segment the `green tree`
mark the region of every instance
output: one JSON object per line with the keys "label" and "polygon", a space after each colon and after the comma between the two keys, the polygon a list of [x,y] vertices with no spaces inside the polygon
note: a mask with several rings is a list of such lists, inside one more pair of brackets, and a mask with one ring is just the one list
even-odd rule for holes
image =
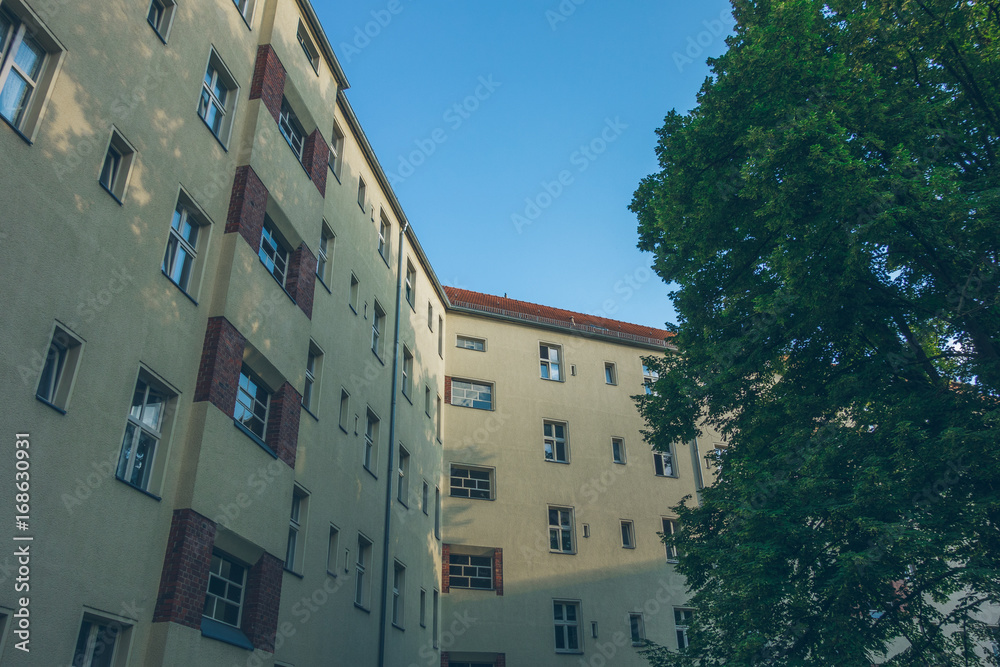
{"label": "green tree", "polygon": [[886,659],[893,665],[994,665],[971,649],[986,631],[976,611],[1000,597],[1000,257],[1000,2],[935,0],[733,1],[736,30],[689,114],[670,113],[658,133],[659,172],[641,181],[630,208],[639,216],[640,248],[654,253],[656,273],[673,285],[678,353],[649,361],[660,370],[655,396],[637,397],[654,447],[692,438],[704,422],[718,428],[729,443],[716,485],[678,507],[681,530],[672,541],[684,554],[678,569],[686,576],[697,611],[687,652],[652,647],[647,656],[652,665],[867,665]]}

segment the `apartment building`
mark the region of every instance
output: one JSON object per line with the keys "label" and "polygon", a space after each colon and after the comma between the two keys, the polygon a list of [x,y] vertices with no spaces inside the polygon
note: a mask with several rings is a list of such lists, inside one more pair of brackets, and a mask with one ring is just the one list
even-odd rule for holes
{"label": "apartment building", "polygon": [[0,279],[5,301],[0,351],[3,451],[0,497],[10,499],[9,547],[0,556],[0,664],[117,667],[136,665],[270,666],[639,664],[632,645],[645,637],[669,645],[686,642],[683,586],[657,533],[673,529],[668,508],[706,480],[705,443],[678,443],[674,451],[654,454],[643,442],[632,398],[656,379],[643,370],[642,355],[664,353],[666,332],[441,286],[344,93],[349,83],[307,0],[116,0],[82,4],[59,0],[0,0]]}

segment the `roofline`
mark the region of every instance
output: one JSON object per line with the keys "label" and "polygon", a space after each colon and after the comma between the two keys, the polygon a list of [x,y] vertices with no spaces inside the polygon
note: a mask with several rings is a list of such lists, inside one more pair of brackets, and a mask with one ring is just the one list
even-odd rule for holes
{"label": "roofline", "polygon": [[345,90],[350,88],[350,84],[342,67],[334,52],[330,42],[310,0],[297,0],[319,42],[319,46],[335,75],[339,90]]}

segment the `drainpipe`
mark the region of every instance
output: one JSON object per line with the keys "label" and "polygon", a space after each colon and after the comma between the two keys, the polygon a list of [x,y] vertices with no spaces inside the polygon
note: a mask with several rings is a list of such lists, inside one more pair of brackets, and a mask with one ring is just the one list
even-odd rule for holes
{"label": "drainpipe", "polygon": [[399,255],[397,275],[395,319],[392,372],[392,392],[390,418],[389,445],[384,526],[382,581],[380,609],[378,667],[385,667],[385,660],[387,626],[387,600],[389,589],[389,569],[391,514],[396,477],[395,462],[396,440],[396,424],[399,368],[401,301],[403,274],[403,262],[405,233],[408,228],[408,222],[401,225],[399,236],[398,251]]}

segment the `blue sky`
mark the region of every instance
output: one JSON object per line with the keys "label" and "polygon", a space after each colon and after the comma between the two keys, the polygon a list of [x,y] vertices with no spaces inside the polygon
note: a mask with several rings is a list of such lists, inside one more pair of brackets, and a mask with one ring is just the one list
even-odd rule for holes
{"label": "blue sky", "polygon": [[352,86],[347,94],[419,238],[443,284],[654,326],[675,320],[667,286],[649,269],[651,256],[637,250],[636,217],[626,209],[641,178],[657,170],[654,132],[670,109],[689,111],[708,71],[704,58],[721,54],[732,25],[729,3],[717,0],[689,3],[642,0],[621,3],[593,0],[506,2],[367,0],[348,3],[314,0],[314,5]]}

